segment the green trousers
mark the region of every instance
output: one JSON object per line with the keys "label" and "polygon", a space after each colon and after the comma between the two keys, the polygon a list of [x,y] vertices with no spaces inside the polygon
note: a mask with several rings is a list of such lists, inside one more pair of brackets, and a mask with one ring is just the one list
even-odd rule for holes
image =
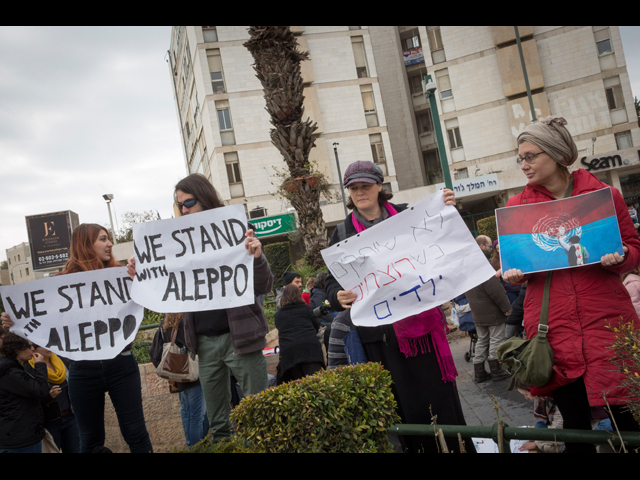
{"label": "green trousers", "polygon": [[232,428],[230,420],[231,406],[230,371],[238,381],[245,397],[265,390],[268,386],[267,367],[265,358],[261,350],[251,353],[238,355],[234,354],[231,333],[221,335],[212,337],[206,336],[197,336],[197,343],[199,366],[199,375],[204,395],[211,432],[214,440],[219,440],[230,436]]}

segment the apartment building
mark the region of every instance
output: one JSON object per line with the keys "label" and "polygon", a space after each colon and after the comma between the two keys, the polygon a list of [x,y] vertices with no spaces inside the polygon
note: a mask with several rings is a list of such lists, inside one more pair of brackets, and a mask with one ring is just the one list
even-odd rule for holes
{"label": "apartment building", "polygon": [[[302,63],[306,114],[318,124],[316,147],[311,155],[339,193],[340,174],[351,163],[358,160],[376,161],[385,173],[385,188],[394,192],[396,202],[414,202],[443,187],[442,167],[433,129],[434,118],[444,131],[446,156],[462,214],[473,231],[477,222],[524,188],[526,181],[514,161],[517,153],[516,137],[532,119],[514,27],[380,26],[292,26],[301,49],[309,52],[310,60]],[[243,44],[248,38],[247,27],[219,26],[175,26],[172,31],[169,60],[183,142],[186,171],[204,173],[228,203],[243,203],[250,219],[258,219],[266,226],[292,214],[288,203],[273,196],[274,168],[285,170],[284,161],[269,139],[270,125],[261,86],[252,68],[253,59]],[[640,192],[640,134],[618,26],[549,27],[523,26],[518,28],[536,118],[555,114],[565,117],[581,154],[574,168],[586,168],[620,190],[629,201],[637,203]],[[434,115],[422,90],[422,81],[427,73],[435,80],[438,112]],[[323,215],[329,227],[345,219],[342,203],[323,204]],[[279,235],[285,231],[264,227]]]}

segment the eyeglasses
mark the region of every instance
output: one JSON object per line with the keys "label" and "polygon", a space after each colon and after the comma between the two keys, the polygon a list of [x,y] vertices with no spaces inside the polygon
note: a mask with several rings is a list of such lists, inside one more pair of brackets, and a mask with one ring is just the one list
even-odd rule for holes
{"label": "eyeglasses", "polygon": [[186,200],[184,201],[186,202],[177,202],[177,206],[181,209],[184,207],[191,208],[198,202],[198,200],[194,198],[190,198]]}
{"label": "eyeglasses", "polygon": [[524,156],[526,157],[517,156],[516,160],[518,165],[522,165],[523,161],[525,161],[530,165],[534,164],[537,156],[546,152],[542,151],[540,152],[535,154],[529,153]]}

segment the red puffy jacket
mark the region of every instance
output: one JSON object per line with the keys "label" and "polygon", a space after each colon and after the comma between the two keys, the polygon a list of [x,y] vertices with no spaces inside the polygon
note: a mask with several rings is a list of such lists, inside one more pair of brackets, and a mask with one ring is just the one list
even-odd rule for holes
{"label": "red puffy jacket", "polygon": [[[607,401],[612,405],[628,404],[628,391],[621,386],[622,375],[614,371],[615,367],[610,361],[611,351],[606,348],[613,343],[615,334],[607,325],[617,326],[621,322],[635,322],[636,328],[640,328],[640,321],[631,301],[630,297],[619,276],[634,269],[640,262],[640,242],[622,196],[617,189],[612,188],[612,192],[623,244],[629,249],[622,263],[609,267],[597,264],[554,271],[550,289],[548,339],[554,353],[554,373],[547,386],[530,389],[532,394],[538,396],[547,396],[555,389],[583,376],[591,406],[606,405],[601,394],[606,393]],[[546,272],[525,275],[523,282],[528,281],[524,310],[524,326],[528,339],[536,335],[539,322]],[[523,205],[556,200],[547,189],[539,185],[528,184],[523,192],[509,199],[507,206]],[[609,187],[583,168],[572,173],[574,184],[573,196]]]}

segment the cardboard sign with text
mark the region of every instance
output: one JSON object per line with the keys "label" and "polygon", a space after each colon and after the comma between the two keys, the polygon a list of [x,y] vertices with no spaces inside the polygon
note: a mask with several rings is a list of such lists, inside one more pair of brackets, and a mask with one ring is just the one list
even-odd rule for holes
{"label": "cardboard sign with text", "polygon": [[443,193],[439,191],[402,212],[385,220],[381,223],[322,251],[323,258],[330,271],[344,289],[356,293],[357,297],[351,308],[351,318],[354,324],[360,326],[376,326],[395,322],[438,306],[465,292],[489,279],[495,272],[480,249],[455,207],[444,205]]}
{"label": "cardboard sign with text", "polygon": [[243,306],[254,303],[253,272],[253,258],[244,246],[247,224],[245,211],[241,204],[209,210],[172,219],[136,224],[133,228],[134,252],[136,263],[136,275],[132,288],[132,299],[150,310],[162,313],[194,312]]}
{"label": "cardboard sign with text", "polygon": [[14,323],[12,332],[63,357],[73,360],[107,360],[113,358],[123,351],[126,346],[133,341],[143,319],[144,311],[143,307],[131,301],[131,281],[124,266],[51,277],[17,285],[0,287],[0,292],[6,312]]}

